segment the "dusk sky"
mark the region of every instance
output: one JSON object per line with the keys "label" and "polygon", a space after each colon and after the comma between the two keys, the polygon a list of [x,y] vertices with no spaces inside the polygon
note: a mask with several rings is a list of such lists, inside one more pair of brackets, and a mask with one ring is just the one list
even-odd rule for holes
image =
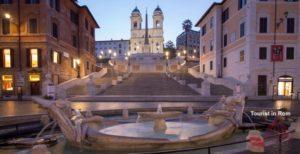
{"label": "dusk sky", "polygon": [[[152,27],[152,15],[155,8],[159,5],[163,11],[165,19],[164,24],[164,34],[165,42],[171,40],[175,43],[176,38],[182,31],[182,23],[185,19],[189,19],[195,24],[213,2],[219,2],[222,0],[79,0],[80,5],[87,5],[93,14],[97,21],[101,27],[101,29],[96,30],[96,40],[125,39],[130,39],[130,15],[133,9],[137,6],[140,10],[144,18],[147,7],[150,21],[149,26]],[[200,29],[194,26],[193,30],[198,30]]]}

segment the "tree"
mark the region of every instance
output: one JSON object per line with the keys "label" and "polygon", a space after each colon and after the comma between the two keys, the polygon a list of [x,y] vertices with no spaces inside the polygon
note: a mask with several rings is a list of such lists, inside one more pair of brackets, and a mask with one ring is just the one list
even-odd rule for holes
{"label": "tree", "polygon": [[165,47],[164,51],[166,52],[170,52],[170,57],[169,58],[171,59],[175,57],[176,57],[176,49],[174,43],[172,41],[168,41],[165,45]]}
{"label": "tree", "polygon": [[168,41],[165,45],[165,48],[170,49],[175,49],[175,46],[173,42],[172,41]]}
{"label": "tree", "polygon": [[187,19],[182,23],[182,26],[183,30],[188,31],[190,31],[192,28],[192,24],[191,20]]}

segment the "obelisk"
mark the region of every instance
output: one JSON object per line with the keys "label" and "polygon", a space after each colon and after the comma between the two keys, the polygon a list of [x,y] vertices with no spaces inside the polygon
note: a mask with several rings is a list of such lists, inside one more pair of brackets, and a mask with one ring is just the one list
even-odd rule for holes
{"label": "obelisk", "polygon": [[144,53],[150,53],[150,50],[149,37],[148,22],[148,14],[146,9],[146,21],[145,25],[146,23],[145,28],[145,36],[144,49]]}

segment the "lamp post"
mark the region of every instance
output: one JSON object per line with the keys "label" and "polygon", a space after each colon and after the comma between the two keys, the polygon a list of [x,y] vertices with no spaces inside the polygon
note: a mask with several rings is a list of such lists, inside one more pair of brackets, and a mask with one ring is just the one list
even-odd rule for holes
{"label": "lamp post", "polygon": [[[289,14],[289,12],[284,12],[284,14],[283,14],[285,18],[281,18],[279,19],[281,20],[277,21],[278,12],[277,14],[278,7],[278,3],[277,1],[279,0],[275,0],[274,3],[275,3],[274,10],[275,13],[273,14],[275,15],[274,22],[274,31],[273,42],[274,40],[273,45],[276,46],[277,44],[277,31],[280,26],[280,25],[284,23],[284,19],[285,20],[288,18]],[[276,90],[277,84],[275,83],[276,73],[276,60],[273,60],[273,66],[272,75],[273,79],[272,77],[272,82],[273,88],[272,86],[273,91],[272,95],[272,99],[274,99],[275,92],[277,89]],[[272,51],[272,56],[273,58],[274,51]],[[276,48],[275,50],[277,50]],[[282,50],[281,52],[283,52]],[[277,54],[279,54],[278,52]]]}
{"label": "lamp post", "polygon": [[10,22],[15,24],[17,26],[18,32],[18,46],[19,54],[18,52],[19,64],[18,80],[17,91],[17,97],[19,101],[23,101],[22,100],[23,95],[22,88],[24,85],[24,78],[22,74],[22,65],[21,44],[21,18],[20,14],[21,14],[20,4],[20,0],[17,0],[17,4],[18,20],[17,18],[18,22],[17,23],[13,22],[12,21],[13,18],[12,18],[11,14],[7,13],[7,12],[3,14],[4,18],[8,20],[10,20]]}
{"label": "lamp post", "polygon": [[165,54],[166,58],[166,73],[168,73],[168,64],[169,56],[170,54],[168,50]]}
{"label": "lamp post", "polygon": [[128,73],[130,73],[131,62],[130,61],[131,53],[129,52],[127,52],[127,57],[126,57],[128,61]]}

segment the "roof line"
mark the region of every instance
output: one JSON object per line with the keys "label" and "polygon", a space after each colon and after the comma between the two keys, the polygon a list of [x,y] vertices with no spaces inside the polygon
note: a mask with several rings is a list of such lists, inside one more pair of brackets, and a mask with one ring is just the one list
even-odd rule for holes
{"label": "roof line", "polygon": [[100,27],[93,15],[89,9],[86,5],[81,6],[73,0],[70,1],[74,3],[73,4],[79,8],[83,8],[83,9],[87,10],[88,13],[91,17],[95,23],[96,24],[96,28],[100,28]]}
{"label": "roof line", "polygon": [[225,1],[228,1],[226,0],[221,1],[223,2],[214,2],[208,9],[201,17],[195,25],[195,27],[199,27],[197,26],[201,23],[199,22],[202,22],[204,19],[210,12],[213,8],[213,7],[217,5],[221,5],[224,4]]}

